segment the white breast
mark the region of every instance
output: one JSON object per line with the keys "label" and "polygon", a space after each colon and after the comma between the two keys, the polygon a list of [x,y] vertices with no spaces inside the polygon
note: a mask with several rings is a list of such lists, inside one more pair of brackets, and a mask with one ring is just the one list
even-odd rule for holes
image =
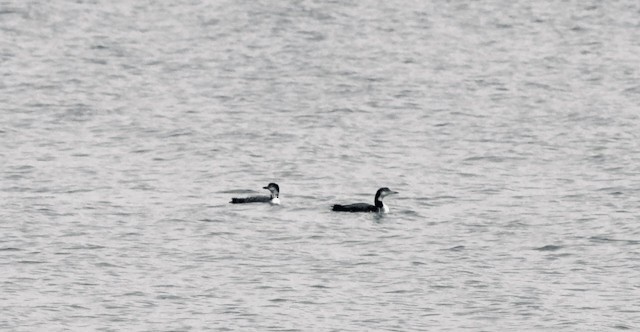
{"label": "white breast", "polygon": [[383,205],[380,212],[383,213],[388,213],[389,211],[389,207],[387,206],[383,203]]}
{"label": "white breast", "polygon": [[271,199],[270,202],[271,204],[276,205],[280,205],[280,201],[278,197],[275,197]]}

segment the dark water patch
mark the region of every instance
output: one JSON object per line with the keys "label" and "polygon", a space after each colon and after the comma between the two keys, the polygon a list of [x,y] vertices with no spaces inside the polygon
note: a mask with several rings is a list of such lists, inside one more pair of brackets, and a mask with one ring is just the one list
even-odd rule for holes
{"label": "dark water patch", "polygon": [[85,232],[68,232],[70,233],[66,233],[60,236],[64,237],[68,237],[83,236],[87,235],[87,233]]}
{"label": "dark water patch", "polygon": [[25,14],[18,11],[19,10],[11,9],[0,9],[0,15],[20,14]]}
{"label": "dark water patch", "polygon": [[614,239],[603,236],[594,236],[589,238],[590,241],[600,243],[623,243],[629,245],[638,245],[640,244],[640,240],[632,240],[618,239]]}
{"label": "dark water patch", "polygon": [[[430,199],[433,200],[454,200],[460,198],[456,196],[444,195],[440,195],[442,196],[435,196],[431,198]],[[430,198],[424,198],[428,200]]]}
{"label": "dark water patch", "polygon": [[194,256],[193,260],[197,262],[206,262],[225,261],[232,261],[238,258],[240,256],[236,255],[194,255]]}
{"label": "dark water patch", "polygon": [[220,20],[215,18],[211,18],[203,21],[200,23],[204,26],[215,26],[219,24],[220,22]]}
{"label": "dark water patch", "polygon": [[[127,308],[127,307],[123,305],[105,304],[104,303],[104,308],[109,309],[123,309]],[[126,321],[126,319],[122,317],[118,317],[115,315],[113,315],[114,318],[111,318],[110,321],[115,321],[119,322],[122,321]]]}
{"label": "dark water patch", "polygon": [[170,218],[165,218],[158,220],[158,223],[183,223],[190,222],[192,221],[188,219]]}
{"label": "dark water patch", "polygon": [[621,330],[629,330],[633,329],[632,327],[624,325],[617,325],[613,326],[614,329]]}
{"label": "dark water patch", "polygon": [[469,178],[475,177],[479,177],[481,175],[477,174],[464,172],[461,172],[457,174],[460,175],[458,176]]}
{"label": "dark water patch", "polygon": [[[463,162],[475,162],[477,161],[482,162],[486,162],[499,163],[503,162],[508,158],[498,156],[488,155],[486,156],[476,156],[470,157],[463,159]],[[515,158],[512,157],[508,159],[518,159],[520,158]]]}
{"label": "dark water patch", "polygon": [[42,261],[26,260],[21,260],[16,263],[23,264],[42,264],[47,262]]}
{"label": "dark water patch", "polygon": [[587,292],[592,291],[592,289],[582,288],[567,288],[566,290],[573,292]]}
{"label": "dark water patch", "polygon": [[361,266],[372,265],[376,265],[379,263],[375,262],[371,262],[362,261],[358,262],[352,263],[349,265],[354,266]]}
{"label": "dark water patch", "polygon": [[602,192],[619,192],[623,191],[623,188],[619,187],[601,187],[603,188],[599,188],[595,191]]}
{"label": "dark water patch", "polygon": [[[587,266],[591,263],[590,262],[580,259],[577,260],[573,262],[575,263],[573,264],[583,266]],[[571,271],[584,271],[584,268],[572,268]]]}
{"label": "dark water patch", "polygon": [[[225,194],[247,194],[256,193],[259,191],[243,189],[239,189],[237,190],[230,190],[220,191],[216,193]],[[265,189],[265,193],[269,193],[266,191]]]}
{"label": "dark water patch", "polygon": [[[2,191],[5,192],[14,192],[18,193],[23,192],[31,192],[33,188],[27,187],[12,186],[12,187],[3,188]],[[5,177],[5,180],[18,180],[24,178],[23,176],[19,175],[13,175]]]}
{"label": "dark water patch", "polygon": [[484,281],[482,280],[468,280],[464,282],[465,284],[471,286],[475,288],[486,288],[490,286]]}
{"label": "dark water patch", "polygon": [[[564,253],[566,254],[549,254],[544,257],[544,259],[550,261],[554,261],[564,257],[572,256],[572,254]],[[539,249],[534,249],[537,250],[541,250]],[[552,250],[547,250],[550,251],[554,251]]]}
{"label": "dark water patch", "polygon": [[[379,236],[379,238],[384,239],[389,239],[402,238],[406,236],[406,235],[397,234],[394,234],[390,235],[385,235]],[[366,243],[370,243],[371,242],[363,241]]]}
{"label": "dark water patch", "polygon": [[166,138],[185,136],[189,136],[193,135],[193,132],[187,129],[181,129],[183,130],[178,129],[180,130],[174,130],[167,133],[162,136]]}
{"label": "dark water patch", "polygon": [[269,241],[280,242],[287,242],[300,240],[301,238],[297,236],[286,236],[282,237],[275,237],[266,239]]}
{"label": "dark water patch", "polygon": [[533,249],[535,250],[540,251],[556,251],[561,249],[564,247],[557,245],[545,245],[545,246],[537,248]]}
{"label": "dark water patch", "polygon": [[67,305],[66,307],[70,308],[71,309],[90,310],[89,309],[89,308],[79,305],[75,304],[71,304],[73,305]]}
{"label": "dark water patch", "polygon": [[114,212],[110,213],[110,215],[124,217],[139,216],[143,214],[138,212],[134,212],[116,211],[118,212]]}
{"label": "dark water patch", "polygon": [[581,307],[578,308],[581,310],[597,310],[600,308],[595,307],[585,306]]}
{"label": "dark water patch", "polygon": [[585,194],[581,193],[573,193],[575,194],[570,194],[564,195],[563,194],[562,199],[580,199],[585,197]]}
{"label": "dark water patch", "polygon": [[207,233],[207,236],[214,236],[212,237],[219,236],[228,236],[235,235],[237,234],[233,232],[229,232],[222,231],[218,232],[211,232]]}
{"label": "dark water patch", "polygon": [[398,214],[408,217],[421,217],[421,215],[415,211],[413,210],[400,210],[402,211],[398,211]]}
{"label": "dark water patch", "polygon": [[506,227],[509,228],[519,228],[528,226],[529,225],[520,220],[515,220],[507,223]]}
{"label": "dark water patch", "polygon": [[315,284],[310,286],[308,286],[312,288],[323,289],[327,289],[332,288],[324,285],[319,284]]}
{"label": "dark water patch", "polygon": [[407,290],[394,290],[390,291],[386,291],[383,293],[392,294],[405,294],[414,292],[415,291]]}
{"label": "dark water patch", "polygon": [[475,113],[471,113],[459,111],[454,111],[450,113],[450,114],[454,116],[468,117],[472,118],[481,119],[488,117],[488,115],[483,114],[480,112]]}
{"label": "dark water patch", "polygon": [[153,285],[152,287],[159,288],[174,288],[178,287],[178,285],[170,284],[161,284],[157,285]]}
{"label": "dark water patch", "polygon": [[451,285],[442,285],[434,284],[429,286],[430,288],[441,289],[449,289],[456,288],[455,286]]}
{"label": "dark water patch", "polygon": [[87,157],[91,156],[90,154],[86,153],[79,152],[77,153],[72,153],[71,156],[74,157]]}
{"label": "dark water patch", "polygon": [[262,285],[260,285],[256,287],[257,289],[266,290],[270,289],[274,289],[277,288],[269,285],[260,284]]}
{"label": "dark water patch", "polygon": [[215,223],[222,223],[226,222],[226,220],[220,219],[213,219],[206,218],[198,220],[202,222]]}
{"label": "dark water patch", "polygon": [[282,298],[272,298],[274,299],[269,299],[270,302],[280,303],[281,302],[286,302],[289,300]]}
{"label": "dark water patch", "polygon": [[285,328],[278,326],[267,326],[266,329],[270,331],[285,332],[300,332],[304,331],[304,330],[293,328]]}
{"label": "dark water patch", "polygon": [[350,108],[335,108],[328,111],[326,112],[329,113],[335,113],[344,114],[355,113],[359,113],[363,111],[359,110],[358,110]]}
{"label": "dark water patch", "polygon": [[3,247],[5,248],[0,248],[0,251],[8,251],[12,252],[17,251],[22,251],[22,249],[11,247]]}
{"label": "dark water patch", "polygon": [[180,300],[184,298],[182,297],[177,295],[169,294],[162,294],[157,296],[154,298],[161,300]]}
{"label": "dark water patch", "polygon": [[558,253],[560,254],[549,255],[549,257],[553,257],[555,259],[564,258],[572,256],[574,256],[574,254],[570,253]]}
{"label": "dark water patch", "polygon": [[[107,65],[109,62],[107,60],[94,58],[88,58],[83,60],[87,61],[87,62],[92,64],[103,65]],[[122,78],[124,78],[123,76]]]}
{"label": "dark water patch", "polygon": [[137,150],[132,150],[131,153],[140,154],[151,152],[154,150],[148,149],[135,149]]}
{"label": "dark water patch", "polygon": [[455,246],[450,248],[448,248],[444,250],[451,251],[457,252],[462,251],[466,249],[465,246],[461,245],[457,245],[459,246]]}
{"label": "dark water patch", "polygon": [[149,184],[143,183],[139,183],[141,184],[137,184],[129,188],[133,189],[131,190],[149,191],[157,191],[157,188],[154,186]]}
{"label": "dark water patch", "polygon": [[140,297],[147,296],[147,294],[143,292],[139,291],[135,291],[131,292],[128,292],[121,295],[126,296],[133,296]]}
{"label": "dark water patch", "polygon": [[83,245],[78,245],[64,248],[64,249],[71,250],[88,250],[103,249],[107,247],[100,245],[89,244],[85,244]]}
{"label": "dark water patch", "polygon": [[34,166],[28,165],[22,165],[18,166],[9,166],[5,173],[11,174],[12,173],[27,173],[32,171],[36,169]]}
{"label": "dark water patch", "polygon": [[84,193],[91,192],[94,190],[90,189],[73,189],[65,191],[63,193],[67,194]]}

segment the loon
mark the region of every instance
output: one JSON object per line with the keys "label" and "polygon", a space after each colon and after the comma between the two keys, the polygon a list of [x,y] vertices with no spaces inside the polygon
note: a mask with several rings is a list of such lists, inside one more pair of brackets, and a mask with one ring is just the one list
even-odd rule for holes
{"label": "loon", "polygon": [[387,187],[379,188],[376,193],[374,201],[374,206],[366,203],[359,203],[344,205],[335,204],[332,209],[333,211],[348,212],[372,212],[385,213],[389,212],[389,208],[382,201],[384,197],[394,194],[398,194],[398,192],[392,191]]}
{"label": "loon", "polygon": [[234,204],[247,203],[270,203],[276,205],[280,205],[279,194],[279,186],[275,183],[269,183],[268,185],[262,188],[269,190],[271,194],[270,196],[254,196],[243,198],[232,198],[230,203]]}

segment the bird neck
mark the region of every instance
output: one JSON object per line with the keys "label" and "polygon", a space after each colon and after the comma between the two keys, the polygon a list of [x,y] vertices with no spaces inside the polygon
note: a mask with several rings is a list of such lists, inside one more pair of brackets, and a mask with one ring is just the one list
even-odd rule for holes
{"label": "bird neck", "polygon": [[376,195],[374,201],[374,205],[379,208],[383,208],[384,206],[383,201],[382,203],[382,198],[381,198],[379,193],[376,193]]}

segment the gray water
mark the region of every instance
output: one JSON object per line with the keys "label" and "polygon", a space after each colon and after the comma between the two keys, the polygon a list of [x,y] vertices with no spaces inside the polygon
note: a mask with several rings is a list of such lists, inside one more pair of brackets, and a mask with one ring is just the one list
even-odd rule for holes
{"label": "gray water", "polygon": [[[15,1],[0,1],[0,329],[10,331],[165,331],[205,330],[228,331],[589,331],[640,330],[640,3],[636,1],[358,1]],[[385,185],[401,193],[386,200],[392,211],[385,215],[330,212],[333,203],[372,202],[376,189]],[[230,205],[231,197],[257,194],[269,181],[280,184],[282,205]]]}

